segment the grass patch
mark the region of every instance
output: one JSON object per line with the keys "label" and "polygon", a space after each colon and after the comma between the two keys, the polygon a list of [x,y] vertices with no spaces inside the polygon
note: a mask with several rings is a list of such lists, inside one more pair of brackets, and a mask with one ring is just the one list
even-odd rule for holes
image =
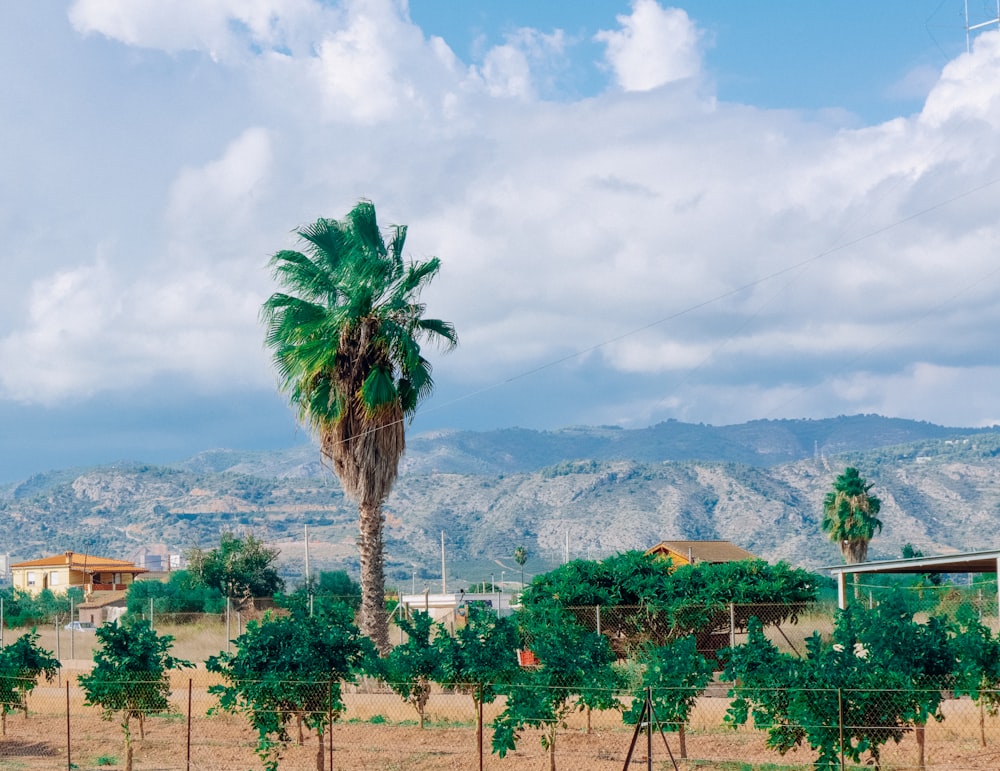
{"label": "grass patch", "polygon": [[99,766],[113,766],[117,765],[117,760],[116,756],[110,755],[102,755],[95,758],[92,765]]}

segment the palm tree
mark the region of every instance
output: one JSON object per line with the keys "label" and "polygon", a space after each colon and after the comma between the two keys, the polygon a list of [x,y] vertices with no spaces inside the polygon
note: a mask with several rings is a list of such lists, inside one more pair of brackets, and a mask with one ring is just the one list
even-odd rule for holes
{"label": "palm tree", "polygon": [[834,481],[833,490],[824,497],[824,515],[821,527],[823,531],[829,534],[830,540],[839,545],[846,563],[853,564],[864,562],[867,557],[868,545],[873,536],[882,529],[882,522],[877,518],[881,505],[880,498],[869,494],[873,485],[862,478],[856,468],[848,467]]}
{"label": "palm tree", "polygon": [[451,348],[458,343],[452,323],[423,317],[425,306],[418,301],[420,291],[439,272],[439,259],[404,263],[402,253],[407,230],[405,226],[391,226],[387,244],[377,224],[374,204],[362,199],[343,220],[321,219],[296,231],[305,251],[280,250],[271,260],[275,278],[285,291],[273,294],[262,306],[261,316],[266,326],[266,344],[272,351],[281,389],[298,411],[299,419],[319,436],[321,456],[331,464],[347,496],[356,501],[359,509],[362,601],[361,628],[383,653],[389,649],[388,622],[384,599],[383,538],[383,505],[396,479],[405,444],[404,421],[412,418],[420,401],[432,391],[431,365],[421,354],[420,341],[427,339]]}
{"label": "palm tree", "polygon": [[513,550],[513,559],[521,567],[521,589],[523,592],[524,586],[524,566],[528,558],[528,552],[525,546],[519,545]]}

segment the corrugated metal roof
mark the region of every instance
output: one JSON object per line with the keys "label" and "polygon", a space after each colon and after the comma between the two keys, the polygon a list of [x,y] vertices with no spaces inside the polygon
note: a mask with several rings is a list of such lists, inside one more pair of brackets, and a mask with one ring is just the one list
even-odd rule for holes
{"label": "corrugated metal roof", "polygon": [[929,557],[883,560],[879,560],[849,565],[833,566],[822,568],[834,575],[847,575],[865,573],[898,573],[902,574],[939,573],[996,573],[1000,557],[1000,550],[990,550]]}

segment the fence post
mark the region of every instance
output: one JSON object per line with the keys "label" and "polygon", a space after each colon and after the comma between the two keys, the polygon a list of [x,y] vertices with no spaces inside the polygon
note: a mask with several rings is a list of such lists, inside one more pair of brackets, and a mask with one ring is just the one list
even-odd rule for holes
{"label": "fence post", "polygon": [[191,770],[191,737],[192,715],[192,678],[189,677],[188,690],[188,707],[187,720],[186,743],[186,765],[187,771]]}
{"label": "fence post", "polygon": [[840,757],[840,767],[841,771],[845,770],[844,747],[844,720],[843,703],[842,688],[837,688],[838,706],[838,727],[839,735]]}
{"label": "fence post", "polygon": [[646,713],[647,723],[646,727],[647,741],[647,771],[652,771],[652,736],[654,717],[652,705],[652,690],[651,686],[647,686],[646,691],[646,707],[648,711]]}
{"label": "fence post", "polygon": [[333,744],[333,679],[331,678],[328,685],[328,725],[327,729],[329,734],[328,740],[329,748],[329,771],[334,771]]}
{"label": "fence post", "polygon": [[601,606],[597,604],[595,614],[596,612],[596,630],[599,637],[602,631],[601,628]]}
{"label": "fence post", "polygon": [[477,707],[477,733],[478,755],[478,764],[479,771],[483,771],[484,765],[483,740],[483,683],[477,685],[478,692]]}
{"label": "fence post", "polygon": [[736,643],[735,638],[735,605],[731,602],[729,605],[730,629],[730,647],[735,647]]}
{"label": "fence post", "polygon": [[71,742],[70,719],[70,684],[68,678],[65,685],[66,691],[66,735],[67,767],[68,771],[72,771],[73,767],[71,759]]}

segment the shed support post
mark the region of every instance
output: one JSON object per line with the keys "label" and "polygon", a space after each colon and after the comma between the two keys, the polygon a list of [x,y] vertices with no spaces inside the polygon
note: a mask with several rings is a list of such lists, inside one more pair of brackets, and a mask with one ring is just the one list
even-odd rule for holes
{"label": "shed support post", "polygon": [[997,570],[998,592],[998,624],[1000,624],[1000,556],[997,559]]}
{"label": "shed support post", "polygon": [[845,575],[842,571],[837,574],[837,585],[838,607],[843,611],[846,607]]}

